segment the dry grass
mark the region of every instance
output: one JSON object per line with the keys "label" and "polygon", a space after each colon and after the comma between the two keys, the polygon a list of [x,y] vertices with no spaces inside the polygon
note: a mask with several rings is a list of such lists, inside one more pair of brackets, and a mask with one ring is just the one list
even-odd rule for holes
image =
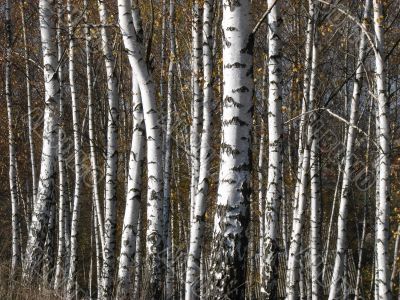
{"label": "dry grass", "polygon": [[10,279],[10,264],[0,263],[0,299],[5,300],[56,300],[62,298],[54,294],[54,291],[46,288],[35,286],[28,286],[20,280],[20,271],[18,275],[17,273],[16,279]]}

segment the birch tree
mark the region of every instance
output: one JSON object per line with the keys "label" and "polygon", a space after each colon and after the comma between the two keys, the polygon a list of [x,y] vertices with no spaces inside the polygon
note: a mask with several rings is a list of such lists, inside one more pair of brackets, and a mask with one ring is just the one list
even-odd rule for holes
{"label": "birch tree", "polygon": [[9,178],[10,196],[12,211],[11,209],[12,217],[11,215],[12,223],[12,252],[11,275],[13,278],[21,261],[21,253],[19,235],[20,226],[19,219],[19,212],[17,194],[16,160],[16,156],[14,132],[13,105],[12,100],[11,73],[12,61],[11,63],[12,43],[12,39],[11,5],[9,0],[6,0],[5,13],[5,25],[7,37],[6,59],[5,72],[5,91],[7,107],[8,125],[9,162]]}
{"label": "birch tree", "polygon": [[250,2],[246,0],[233,2],[227,0],[223,1],[223,16],[222,25],[224,37],[223,44],[223,75],[224,79],[221,154],[221,160],[219,180],[217,206],[214,220],[212,280],[211,292],[214,299],[241,299],[245,297],[246,264],[245,260],[247,249],[248,240],[246,232],[248,224],[250,188],[250,135],[252,120],[252,102],[253,90],[252,67],[252,44],[250,38]]}
{"label": "birch tree", "polygon": [[187,266],[186,270],[185,299],[196,299],[200,292],[199,288],[200,270],[200,265],[205,223],[206,201],[209,192],[210,170],[210,165],[212,156],[211,149],[212,114],[213,104],[212,75],[213,71],[212,52],[213,38],[212,33],[214,0],[204,0],[203,15],[203,101],[202,123],[203,127],[201,136],[200,153],[200,167],[198,183],[195,195],[193,221],[190,228],[190,241]]}
{"label": "birch tree", "polygon": [[199,164],[200,142],[201,123],[202,119],[201,115],[202,109],[201,73],[202,57],[202,30],[201,25],[202,9],[198,0],[195,0],[193,4],[192,13],[192,59],[191,63],[192,69],[191,68],[192,95],[193,95],[191,111],[191,118],[192,120],[190,128],[190,149],[191,165],[190,208],[190,223],[194,222],[193,216],[195,205],[195,197],[197,185],[199,178]]}
{"label": "birch tree", "polygon": [[61,12],[62,0],[58,0],[57,5],[57,14],[58,20],[56,33],[58,52],[58,73],[60,85],[59,108],[58,146],[57,160],[58,164],[58,188],[59,192],[58,194],[59,198],[58,205],[58,238],[57,253],[55,277],[54,284],[54,288],[56,291],[61,289],[65,270],[64,271],[66,256],[66,247],[65,234],[66,220],[67,216],[66,211],[67,206],[66,201],[67,196],[66,193],[66,177],[64,165],[65,165],[64,124],[63,77],[62,53],[63,51],[61,37],[61,26],[62,14]]}
{"label": "birch tree", "polygon": [[91,26],[89,23],[87,9],[88,11],[88,0],[84,0],[84,7],[85,11],[84,15],[85,31],[85,41],[86,63],[87,90],[88,110],[89,144],[89,149],[92,183],[92,195],[94,203],[95,215],[95,220],[100,237],[101,255],[104,259],[105,254],[104,251],[104,227],[103,216],[101,208],[99,186],[99,170],[97,156],[96,158],[95,135],[94,104],[93,85],[94,85],[93,78],[93,48],[92,41]]}
{"label": "birch tree", "polygon": [[144,125],[142,104],[140,91],[137,80],[134,76],[132,79],[133,111],[134,125],[132,137],[130,158],[129,163],[128,186],[124,220],[121,242],[121,251],[119,264],[117,297],[121,299],[129,299],[131,290],[133,269],[136,247],[137,229],[139,218],[139,214],[141,203],[142,181],[142,175],[145,146],[145,130]]}
{"label": "birch tree", "polygon": [[[357,63],[356,77],[353,86],[353,92],[350,111],[350,122],[348,128],[344,167],[343,173],[341,194],[338,219],[338,234],[336,250],[336,254],[329,295],[329,299],[339,299],[341,290],[340,285],[343,277],[344,265],[344,260],[346,259],[347,247],[347,227],[348,205],[351,180],[351,176],[353,161],[353,151],[356,133],[354,128],[356,124],[358,116],[358,103],[360,98],[363,75],[363,63],[366,53],[366,38],[364,30],[361,29],[360,34],[359,53]],[[366,0],[364,6],[363,22],[367,25],[369,12],[371,5],[371,0]]]}
{"label": "birch tree", "polygon": [[267,6],[271,8],[268,17],[268,51],[268,78],[269,82],[268,105],[268,128],[269,132],[268,137],[269,148],[268,171],[268,179],[266,195],[265,220],[265,237],[263,251],[264,260],[263,265],[264,269],[263,280],[263,292],[265,297],[269,299],[277,299],[278,252],[279,254],[278,236],[280,204],[282,197],[282,72],[281,61],[282,57],[281,48],[281,32],[280,28],[282,23],[280,3],[276,0],[269,0]]}
{"label": "birch tree", "polygon": [[32,281],[39,271],[42,257],[43,257],[43,246],[45,241],[48,222],[49,221],[52,198],[54,196],[55,162],[57,151],[57,135],[59,100],[60,95],[59,82],[57,70],[58,63],[57,58],[56,33],[54,19],[55,21],[55,1],[51,0],[40,0],[39,5],[39,16],[44,69],[45,95],[45,103],[43,133],[43,143],[39,183],[38,186],[38,191],[32,215],[32,219],[27,242],[24,266],[24,277],[28,282]]}
{"label": "birch tree", "polygon": [[172,148],[173,103],[175,82],[174,79],[176,66],[175,65],[176,56],[175,15],[175,0],[170,0],[169,11],[169,28],[170,50],[169,64],[168,68],[167,105],[167,115],[165,124],[164,147],[164,170],[163,193],[163,236],[164,248],[167,255],[166,278],[166,298],[169,299],[173,297],[173,282],[174,272],[172,264],[173,249],[171,240],[173,240],[172,233],[170,230],[170,219],[171,183],[171,170]]}
{"label": "birch tree", "polygon": [[76,285],[77,259],[78,227],[78,222],[80,211],[80,200],[82,176],[81,142],[80,131],[79,104],[76,93],[75,74],[75,46],[74,25],[75,19],[73,21],[71,0],[67,0],[68,19],[69,51],[68,55],[69,63],[69,79],[72,109],[73,132],[74,142],[74,174],[75,178],[74,183],[74,193],[71,229],[71,243],[69,272],[67,290],[67,295],[69,299],[73,298],[76,292]]}
{"label": "birch tree", "polygon": [[[286,299],[297,299],[298,295],[299,273],[299,267],[301,240],[301,233],[303,225],[306,196],[307,181],[310,161],[310,148],[312,140],[313,128],[309,123],[305,129],[306,119],[305,113],[309,107],[313,108],[314,99],[310,98],[311,83],[311,78],[314,75],[311,71],[308,76],[306,68],[303,90],[304,92],[302,106],[302,116],[300,121],[298,167],[298,178],[295,189],[295,197],[293,211],[293,220],[286,274]],[[310,66],[314,53],[315,47],[313,47],[314,40],[315,20],[315,11],[314,0],[309,0],[309,18],[307,26],[306,57],[306,67]]]}
{"label": "birch tree", "polygon": [[262,112],[260,120],[261,124],[260,133],[260,141],[258,161],[258,181],[259,221],[259,268],[260,280],[263,281],[264,265],[264,251],[265,225],[265,200],[266,190],[264,181],[264,177],[265,169],[264,171],[265,161],[265,130],[266,128],[264,118],[266,111],[266,107],[268,91],[267,90],[268,82],[267,84],[268,76],[268,58],[269,57],[265,56],[264,61],[262,83],[263,83],[262,92],[262,103],[260,104]]}
{"label": "birch tree", "polygon": [[[320,174],[320,125],[320,115],[315,115],[311,125],[313,127],[311,140],[310,159],[310,180],[311,184],[310,209],[310,226],[311,230],[310,239],[310,253],[311,275],[311,295],[312,299],[320,299],[323,293],[322,264],[321,237],[321,205],[322,197],[321,197]],[[310,100],[315,101],[314,106],[314,110],[319,106],[316,100],[316,83],[318,60],[318,32],[315,32],[314,38],[312,59],[311,66],[310,95]]]}
{"label": "birch tree", "polygon": [[133,22],[131,11],[132,6],[130,0],[118,0],[118,6],[119,24],[123,39],[124,45],[128,53],[128,56],[132,71],[138,82],[142,98],[147,144],[147,159],[148,181],[147,197],[148,209],[147,215],[148,221],[146,247],[147,251],[148,267],[150,271],[150,284],[147,297],[149,299],[160,299],[162,289],[161,287],[163,268],[163,264],[161,260],[161,250],[163,249],[162,228],[162,182],[163,178],[162,167],[160,160],[162,153],[162,149],[161,129],[158,122],[159,120],[155,99],[155,89],[153,80],[143,56],[141,46],[137,39],[136,33],[132,26]]}
{"label": "birch tree", "polygon": [[379,193],[376,215],[377,223],[376,221],[377,259],[377,278],[375,279],[378,283],[379,294],[379,299],[391,299],[390,278],[388,267],[388,254],[389,225],[390,207],[389,209],[390,196],[390,134],[389,113],[390,103],[387,94],[385,63],[384,21],[383,10],[383,3],[379,0],[373,0],[373,4],[375,37],[375,75],[377,95],[378,109],[379,134],[377,134],[379,147],[378,157],[379,177],[378,185]]}
{"label": "birch tree", "polygon": [[[97,0],[57,0],[19,1],[16,11],[11,0],[5,0],[2,7],[4,33],[0,38],[4,46],[0,58],[3,68],[3,108],[0,112],[0,126],[4,127],[0,153],[0,193],[7,201],[0,201],[0,237],[6,250],[0,256],[0,290],[9,298],[85,297],[104,299],[278,299],[366,298],[391,299],[397,291],[400,237],[390,237],[389,224],[398,225],[400,194],[389,192],[399,190],[399,114],[400,76],[397,2],[376,0],[348,1],[208,0],[181,1]],[[370,23],[368,13],[373,7],[374,18]],[[40,167],[36,160],[41,150]],[[389,199],[395,210],[390,212]]]}
{"label": "birch tree", "polygon": [[107,299],[111,297],[113,288],[113,282],[115,270],[116,248],[116,228],[117,224],[116,205],[117,164],[118,156],[117,140],[118,132],[119,102],[119,95],[116,72],[115,68],[116,60],[112,50],[112,41],[110,36],[108,20],[108,15],[104,0],[98,0],[98,4],[101,26],[101,38],[102,50],[105,62],[107,81],[108,117],[107,118],[107,146],[106,171],[105,202],[104,241],[104,257],[102,273],[102,297]]}

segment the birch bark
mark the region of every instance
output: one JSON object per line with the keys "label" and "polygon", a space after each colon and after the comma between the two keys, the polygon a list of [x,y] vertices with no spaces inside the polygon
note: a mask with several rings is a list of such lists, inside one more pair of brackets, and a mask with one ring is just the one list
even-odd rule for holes
{"label": "birch bark", "polygon": [[222,26],[224,35],[223,46],[223,77],[225,82],[223,90],[223,104],[221,158],[217,204],[214,223],[212,280],[211,291],[213,299],[243,299],[245,295],[246,265],[248,238],[246,233],[249,220],[250,176],[251,169],[250,160],[250,143],[253,105],[252,100],[253,92],[252,61],[253,47],[250,26],[250,1],[246,0],[233,1],[223,0],[223,17]]}
{"label": "birch bark", "polygon": [[136,246],[137,229],[139,214],[141,203],[142,181],[142,174],[144,158],[145,136],[142,102],[138,83],[132,73],[133,114],[134,126],[132,135],[131,150],[129,164],[128,189],[122,233],[121,244],[121,251],[119,263],[117,297],[119,299],[129,299],[132,282],[132,278]]}
{"label": "birch bark", "polygon": [[192,83],[192,97],[191,118],[192,120],[190,128],[190,140],[191,174],[190,199],[190,224],[192,225],[194,213],[196,191],[199,178],[199,168],[200,164],[199,160],[200,150],[200,138],[202,115],[201,117],[202,107],[202,102],[201,77],[202,55],[202,28],[201,24],[202,10],[201,6],[198,0],[195,0],[193,5],[192,14],[192,71],[191,77]]}
{"label": "birch bark", "polygon": [[380,0],[373,0],[375,39],[376,53],[375,51],[376,84],[378,100],[379,142],[379,159],[378,163],[379,169],[379,182],[378,186],[379,192],[379,202],[376,219],[377,219],[376,227],[377,238],[377,263],[378,269],[377,278],[379,290],[379,299],[391,299],[392,295],[390,287],[390,275],[388,271],[388,240],[389,238],[390,194],[390,135],[389,112],[390,104],[387,94],[385,62],[384,22],[383,9],[383,2]]}
{"label": "birch bark", "polygon": [[[301,174],[298,180],[295,193],[295,202],[293,212],[293,221],[289,251],[289,256],[287,264],[286,281],[286,299],[292,300],[297,299],[299,290],[299,281],[302,276],[299,272],[299,267],[302,263],[301,244],[302,240],[301,233],[304,221],[304,214],[306,203],[306,195],[307,181],[310,164],[310,149],[312,144],[315,115],[314,113],[310,115],[306,133],[304,136],[304,145],[299,148],[299,153],[298,174]],[[315,11],[314,0],[309,0],[309,10],[310,18],[308,26],[307,40],[311,42],[310,47],[311,47],[310,54],[311,54],[310,61],[312,66],[312,60],[316,58],[315,33]],[[303,99],[303,106],[302,111],[306,107],[314,108],[314,94],[310,92],[316,88],[310,85],[316,80],[312,78],[316,76],[311,67],[310,76],[305,84],[309,86],[307,91],[308,99]],[[302,139],[303,132],[300,131],[299,144]],[[300,130],[304,129],[305,124],[300,125]],[[304,151],[300,155],[300,148]],[[300,283],[300,289],[303,287]],[[306,48],[306,55],[308,54]]]}
{"label": "birch bark", "polygon": [[268,106],[268,138],[269,148],[268,171],[265,214],[265,235],[263,251],[264,260],[263,264],[264,268],[263,277],[263,289],[262,291],[266,298],[271,299],[277,298],[278,264],[278,252],[279,254],[278,237],[280,205],[282,198],[282,144],[283,140],[282,131],[282,69],[281,62],[282,58],[281,39],[281,32],[280,28],[282,24],[280,1],[275,0],[269,0],[268,5],[271,9],[268,18],[268,59],[268,75],[269,83]]}
{"label": "birch bark", "polygon": [[173,249],[171,249],[170,224],[170,197],[171,189],[170,185],[171,171],[172,147],[171,143],[172,135],[172,129],[173,115],[172,106],[174,86],[175,63],[176,57],[175,30],[175,0],[170,0],[169,11],[169,26],[170,30],[169,34],[170,44],[170,54],[168,71],[167,102],[167,118],[165,123],[164,164],[163,207],[163,240],[167,255],[166,259],[167,263],[166,270],[166,298],[170,300],[173,296],[173,280],[174,272],[171,259],[170,260]]}
{"label": "birch bark", "polygon": [[68,51],[69,67],[69,79],[71,99],[72,109],[73,134],[74,140],[74,182],[73,205],[71,229],[71,243],[70,258],[69,273],[67,285],[67,299],[73,299],[76,293],[77,269],[77,263],[78,233],[79,235],[78,223],[80,212],[80,200],[82,177],[82,161],[80,129],[79,104],[76,93],[75,74],[75,37],[74,33],[75,27],[72,12],[73,7],[70,0],[67,1],[68,21],[68,27],[69,47]]}
{"label": "birch bark", "polygon": [[107,136],[107,148],[105,188],[105,210],[104,233],[104,257],[102,273],[102,297],[106,299],[110,298],[112,294],[115,269],[116,249],[116,231],[117,221],[116,208],[117,200],[116,196],[117,174],[118,147],[117,142],[118,134],[119,102],[119,94],[116,73],[116,61],[112,49],[112,43],[108,26],[109,19],[104,0],[98,0],[98,4],[101,26],[101,35],[102,49],[106,67],[108,98],[108,113]]}
{"label": "birch bark", "polygon": [[[319,117],[318,114],[315,118],[315,124],[311,124],[313,127],[310,157],[311,197],[310,202],[311,202],[310,223],[311,232],[310,241],[311,285],[311,299],[316,300],[321,299],[323,291],[322,270],[322,259],[321,236],[321,216],[322,218],[321,203],[322,200],[321,195],[320,168],[320,131],[319,133],[320,127]],[[316,80],[318,61],[318,51],[317,46],[318,38],[318,34],[315,32],[313,47],[313,52],[311,66],[310,97],[310,99],[316,99]],[[318,106],[315,102],[315,108]]]}
{"label": "birch bark", "polygon": [[136,33],[134,29],[131,25],[133,22],[131,11],[132,6],[130,0],[118,0],[118,5],[119,23],[125,47],[128,52],[128,56],[132,71],[138,81],[142,98],[147,144],[147,159],[148,181],[147,199],[148,207],[147,217],[148,221],[146,246],[147,250],[148,266],[150,273],[150,285],[148,291],[147,299],[160,299],[162,292],[162,277],[164,266],[161,260],[161,253],[163,248],[162,229],[162,213],[163,167],[160,159],[162,156],[162,144],[161,129],[159,123],[159,118],[155,101],[155,91],[154,82],[144,59],[140,42],[138,42]]}
{"label": "birch bark", "polygon": [[205,0],[203,10],[203,76],[203,95],[202,129],[200,149],[200,163],[199,176],[195,195],[193,219],[190,229],[190,241],[186,271],[185,295],[185,299],[197,299],[200,294],[200,263],[204,234],[205,220],[205,216],[209,187],[210,165],[212,156],[211,149],[213,96],[212,83],[213,64],[212,61],[212,49],[213,41],[212,34],[213,14],[214,0]]}
{"label": "birch bark", "polygon": [[265,109],[265,105],[267,104],[268,68],[268,59],[267,54],[264,60],[263,75],[263,81],[262,100],[261,107],[262,111],[260,121],[261,125],[260,134],[260,141],[258,163],[258,192],[259,214],[259,267],[260,281],[263,282],[264,262],[264,255],[265,227],[265,204],[266,189],[264,180],[264,175],[265,171],[264,167],[265,153],[265,137],[266,133],[264,132],[266,129],[264,118],[266,112]]}
{"label": "birch bark", "polygon": [[142,288],[142,271],[143,267],[142,263],[143,261],[142,242],[143,238],[142,240],[143,235],[142,233],[143,229],[143,225],[142,223],[144,219],[143,216],[144,215],[143,206],[140,212],[139,211],[139,216],[138,223],[136,239],[135,262],[134,276],[134,280],[133,299],[140,299],[141,292]]}
{"label": "birch bark", "polygon": [[57,1],[57,12],[58,20],[56,32],[58,51],[58,62],[59,66],[58,73],[60,85],[59,119],[58,138],[58,152],[57,156],[58,164],[58,187],[59,191],[58,214],[58,239],[57,256],[55,276],[54,287],[56,291],[61,289],[65,270],[64,270],[66,255],[65,229],[66,217],[66,176],[64,166],[65,162],[64,143],[64,113],[63,90],[63,66],[61,62],[62,58],[61,24],[60,23],[62,16],[61,10],[62,6],[62,0]]}
{"label": "birch bark", "polygon": [[54,195],[54,182],[56,173],[55,168],[55,162],[57,150],[57,137],[59,101],[60,92],[58,75],[57,73],[58,69],[55,22],[55,0],[40,0],[39,5],[39,16],[44,69],[45,95],[44,125],[43,132],[43,143],[39,183],[38,190],[34,207],[30,229],[28,236],[24,266],[24,279],[29,282],[32,281],[39,271],[43,255],[43,250],[50,213],[51,202]]}
{"label": "birch bark", "polygon": [[13,114],[11,70],[12,66],[11,56],[12,50],[12,39],[11,6],[10,0],[6,0],[5,13],[5,25],[7,38],[6,53],[5,76],[5,93],[7,106],[8,128],[9,159],[9,181],[11,205],[12,217],[11,215],[12,223],[12,250],[11,273],[13,279],[21,261],[21,248],[19,238],[19,232],[20,228],[19,219],[19,212],[17,194],[17,184],[16,161],[16,155],[14,131],[14,121]]}
{"label": "birch bark", "polygon": [[[347,251],[347,224],[349,192],[351,181],[351,176],[353,161],[353,151],[356,134],[354,126],[357,122],[358,108],[358,104],[360,97],[363,73],[363,67],[362,65],[365,57],[366,47],[366,37],[364,31],[361,29],[360,36],[359,53],[357,63],[356,77],[353,86],[353,92],[350,111],[350,122],[347,135],[344,170],[343,171],[341,194],[338,219],[338,233],[335,262],[333,270],[329,295],[329,299],[339,299],[341,290],[340,284],[344,274],[344,264]],[[366,0],[365,2],[363,19],[364,23],[368,22],[368,16],[371,5],[371,0]]]}
{"label": "birch bark", "polygon": [[101,256],[105,258],[104,247],[105,244],[104,239],[104,226],[100,199],[99,184],[99,168],[96,155],[95,136],[95,124],[94,107],[95,105],[93,101],[93,74],[92,70],[93,66],[92,42],[91,27],[88,23],[88,13],[87,15],[88,0],[84,0],[85,14],[84,13],[85,31],[85,41],[86,63],[87,88],[88,108],[89,145],[89,149],[92,183],[92,195],[94,202],[94,212],[100,239],[101,252]]}

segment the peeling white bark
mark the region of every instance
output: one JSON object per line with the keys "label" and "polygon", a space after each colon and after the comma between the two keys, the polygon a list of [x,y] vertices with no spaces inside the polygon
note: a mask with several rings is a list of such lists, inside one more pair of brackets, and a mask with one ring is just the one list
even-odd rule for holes
{"label": "peeling white bark", "polygon": [[250,176],[250,141],[252,121],[252,113],[253,105],[252,101],[253,91],[252,62],[253,46],[250,25],[250,1],[246,0],[231,1],[223,0],[223,17],[222,26],[224,35],[223,46],[223,76],[224,80],[223,95],[222,136],[221,147],[221,161],[219,177],[218,197],[214,222],[212,280],[211,291],[213,299],[225,299],[228,292],[231,299],[241,299],[245,298],[246,264],[248,238],[246,233],[249,220]]}

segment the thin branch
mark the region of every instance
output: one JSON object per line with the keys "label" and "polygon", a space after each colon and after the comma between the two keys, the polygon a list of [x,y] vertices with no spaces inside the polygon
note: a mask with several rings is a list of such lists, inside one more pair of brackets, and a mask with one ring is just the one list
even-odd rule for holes
{"label": "thin branch", "polygon": [[276,0],[273,4],[273,5],[268,8],[267,9],[261,17],[253,29],[251,34],[254,36],[260,27],[267,17],[271,11],[272,9],[279,0]]}
{"label": "thin branch", "polygon": [[[330,109],[323,107],[320,108],[318,108],[311,110],[307,111],[304,113],[298,115],[284,122],[285,125],[299,118],[304,115],[306,115],[319,111],[324,111],[340,121],[355,129],[360,133],[361,133],[368,138],[371,136],[359,127],[351,123],[341,116],[333,112]],[[371,139],[376,147],[379,148],[380,148],[378,144],[372,139]]]}

